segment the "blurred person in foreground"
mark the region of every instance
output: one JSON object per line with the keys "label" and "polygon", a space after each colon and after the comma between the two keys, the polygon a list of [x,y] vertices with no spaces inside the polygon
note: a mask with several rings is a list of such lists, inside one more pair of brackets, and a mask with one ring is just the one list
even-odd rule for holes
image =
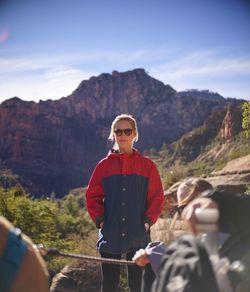
{"label": "blurred person in foreground", "polygon": [[[123,255],[130,261],[138,248],[145,248],[150,241],[150,226],[156,222],[162,212],[164,201],[164,195],[159,173],[156,166],[149,158],[145,157],[137,150],[133,146],[138,139],[138,130],[136,121],[131,115],[125,114],[121,114],[114,119],[111,126],[109,138],[115,142],[107,156],[98,163],[90,179],[86,193],[86,200],[88,212],[99,230],[99,235],[97,246],[102,258],[107,258],[120,259]],[[102,263],[102,292],[114,292],[118,289],[120,274],[120,266],[115,264],[110,264]],[[139,292],[141,288],[142,269],[135,265],[127,267],[129,287],[131,292]]]}
{"label": "blurred person in foreground", "polygon": [[[243,233],[249,238],[245,241],[249,242],[250,229],[249,225],[250,217],[250,196],[242,194],[237,194],[215,191],[210,183],[203,179],[190,179],[181,183],[177,191],[177,198],[178,204],[177,208],[182,217],[185,221],[188,228],[195,236],[200,231],[197,229],[198,223],[196,210],[212,209],[219,211],[218,231],[229,234],[234,238]],[[154,273],[148,273],[149,269],[145,269],[143,277],[143,286],[142,291],[158,291],[154,285],[152,289],[152,284],[155,279],[158,284],[161,276],[161,271],[163,267],[162,260],[165,254],[169,253],[169,247],[162,242],[151,242],[146,249],[138,250],[133,259],[138,266],[145,267],[151,263]],[[238,247],[237,253],[233,255],[232,259],[234,260],[242,256],[242,252],[239,252],[240,248]],[[230,248],[234,246],[229,241],[228,247]],[[219,242],[222,246],[223,241]],[[177,243],[174,242],[170,247]]]}
{"label": "blurred person in foreground", "polygon": [[42,258],[38,250],[34,246],[30,238],[21,233],[19,229],[15,229],[11,223],[6,219],[0,215],[0,292],[45,292],[49,291],[48,274],[45,263]]}

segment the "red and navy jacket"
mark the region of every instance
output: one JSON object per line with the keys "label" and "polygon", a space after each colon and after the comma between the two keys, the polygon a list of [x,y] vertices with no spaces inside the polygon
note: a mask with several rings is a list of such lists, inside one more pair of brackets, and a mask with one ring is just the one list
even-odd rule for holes
{"label": "red and navy jacket", "polygon": [[162,185],[158,171],[155,164],[148,158],[141,155],[135,148],[132,154],[118,153],[113,150],[110,151],[106,158],[100,161],[96,167],[91,177],[86,193],[86,203],[88,211],[92,219],[99,229],[101,222],[104,222],[100,231],[97,246],[100,252],[113,253],[126,253],[135,251],[146,246],[150,240],[150,234],[145,230],[144,223],[154,224],[160,215],[162,211],[164,203],[164,197]]}

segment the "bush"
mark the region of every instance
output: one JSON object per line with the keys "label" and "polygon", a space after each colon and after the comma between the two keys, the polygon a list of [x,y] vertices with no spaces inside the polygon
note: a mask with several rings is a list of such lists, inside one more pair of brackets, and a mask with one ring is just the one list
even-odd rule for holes
{"label": "bush", "polygon": [[[46,247],[52,247],[66,252],[76,250],[78,243],[79,242],[71,240],[72,234],[84,234],[83,238],[87,237],[89,232],[93,229],[93,225],[84,217],[87,217],[85,209],[80,211],[80,208],[76,206],[74,199],[69,198],[62,204],[54,200],[53,201],[48,199],[32,200],[27,194],[25,194],[21,187],[15,187],[7,191],[6,189],[0,188],[0,214],[8,219],[14,226],[19,228],[32,239],[35,244],[42,244]],[[61,258],[50,258],[46,257],[45,260],[47,261],[49,271],[52,276],[59,271],[69,261]]]}
{"label": "bush", "polygon": [[162,173],[162,178],[164,189],[168,189],[170,187],[175,183],[184,178],[187,176],[187,170],[184,166],[180,165],[175,165],[167,170],[163,175]]}
{"label": "bush", "polygon": [[242,127],[244,130],[246,138],[249,138],[250,136],[250,102],[246,102],[242,104],[242,111],[243,109],[242,116]]}
{"label": "bush", "polygon": [[250,195],[250,185],[247,185],[245,193],[246,195]]}

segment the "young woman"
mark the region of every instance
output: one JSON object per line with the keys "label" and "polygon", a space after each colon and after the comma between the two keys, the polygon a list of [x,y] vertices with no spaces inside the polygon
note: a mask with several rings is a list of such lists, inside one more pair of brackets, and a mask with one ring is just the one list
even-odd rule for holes
{"label": "young woman", "polygon": [[[123,114],[116,117],[111,126],[110,134],[109,138],[115,142],[113,147],[105,158],[98,163],[91,177],[86,194],[86,200],[88,212],[99,230],[99,238],[97,243],[97,247],[102,257],[109,258],[120,259],[125,253],[126,259],[130,260],[138,249],[146,246],[150,241],[150,226],[155,223],[162,211],[164,202],[164,197],[163,190],[159,174],[155,165],[150,159],[143,156],[137,150],[133,148],[133,144],[138,140],[138,132],[136,120],[130,115]],[[120,265],[106,264],[102,264],[102,292],[108,292],[117,291],[119,283],[120,269]],[[128,277],[129,287],[131,292],[137,292],[141,290],[141,268],[137,266],[128,266]]]}

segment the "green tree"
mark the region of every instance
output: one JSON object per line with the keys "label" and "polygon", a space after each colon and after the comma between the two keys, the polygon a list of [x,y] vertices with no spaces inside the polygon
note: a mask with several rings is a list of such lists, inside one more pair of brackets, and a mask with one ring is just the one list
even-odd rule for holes
{"label": "green tree", "polygon": [[250,102],[246,102],[242,104],[242,110],[243,108],[242,117],[243,117],[242,122],[242,128],[244,129],[246,137],[249,138],[250,138]]}
{"label": "green tree", "polygon": [[69,194],[64,201],[63,206],[64,209],[67,214],[77,217],[79,214],[80,208],[78,203],[77,200],[76,196],[72,195],[74,194]]}
{"label": "green tree", "polygon": [[[21,186],[17,186],[8,190],[0,187],[0,214],[8,219],[14,226],[19,228],[32,239],[35,244],[39,244],[41,243],[46,247],[53,247],[66,252],[69,251],[76,251],[82,249],[79,247],[84,246],[85,242],[89,240],[89,234],[91,234],[95,228],[89,217],[85,208],[80,208],[80,204],[75,196],[71,194],[63,199],[58,199],[54,200],[46,198],[47,199],[33,199],[26,194]],[[47,262],[49,271],[51,276],[58,272],[70,259],[47,257],[45,259]],[[92,249],[95,250],[93,243]]]}
{"label": "green tree", "polygon": [[[58,219],[62,213],[56,203],[49,200],[32,200],[28,195],[24,193],[20,187],[16,187],[8,190],[0,187],[0,214],[8,219],[14,226],[19,228],[27,235],[32,238],[33,241],[36,245],[41,243],[46,247],[54,247],[65,251],[69,251],[76,248],[76,243],[65,236],[64,237],[60,231]],[[48,268],[51,274],[52,275],[59,271],[65,264],[67,260],[52,258],[46,258],[48,264]],[[69,234],[66,230],[64,234]],[[70,225],[67,229],[71,229]]]}

